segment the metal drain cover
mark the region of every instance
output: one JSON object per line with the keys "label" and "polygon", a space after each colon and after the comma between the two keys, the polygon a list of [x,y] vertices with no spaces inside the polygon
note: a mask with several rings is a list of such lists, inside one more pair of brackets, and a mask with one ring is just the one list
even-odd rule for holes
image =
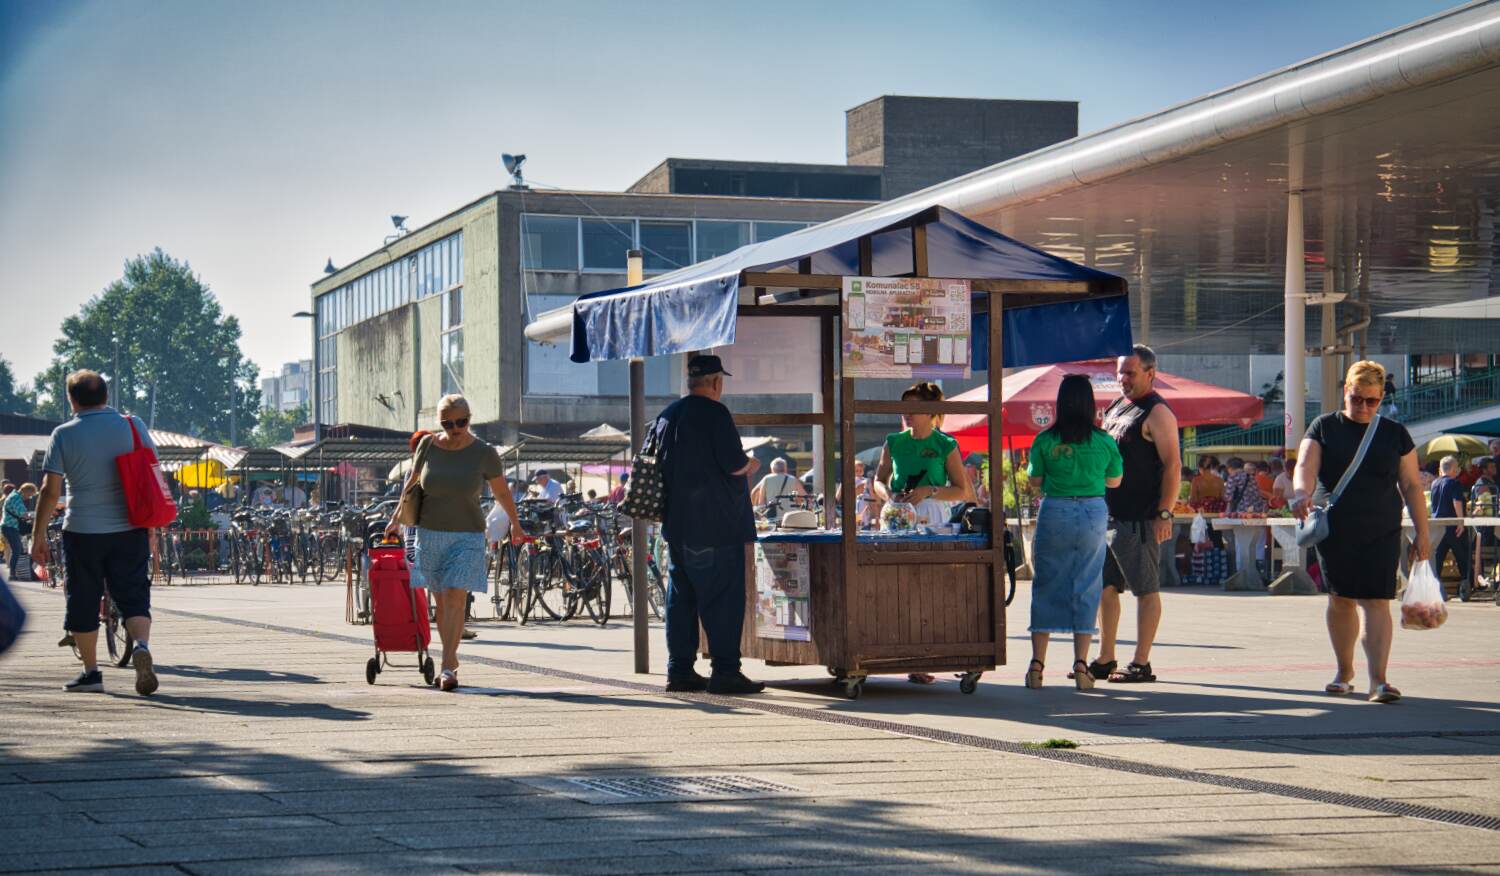
{"label": "metal drain cover", "polygon": [[776,777],[729,774],[727,775],[584,777],[555,778],[549,777],[516,777],[515,781],[595,805],[638,803],[749,799],[806,795],[805,789],[788,784]]}

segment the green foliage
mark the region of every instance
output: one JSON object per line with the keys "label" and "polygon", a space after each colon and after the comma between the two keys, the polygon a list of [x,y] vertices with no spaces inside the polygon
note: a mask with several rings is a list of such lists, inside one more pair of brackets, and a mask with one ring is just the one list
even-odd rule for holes
{"label": "green foliage", "polygon": [[[1016,491],[1019,487],[1021,502],[1027,507],[1034,509],[1040,498],[1039,493],[1031,487],[1024,465],[1017,457],[1016,461],[1017,467],[1013,469],[1012,462],[1012,454],[1008,453],[1003,459],[1002,474],[1004,483],[1003,490],[1004,507],[1008,514],[1014,514],[1017,507]],[[988,465],[986,464],[984,476],[988,477]]]}
{"label": "green foliage", "polygon": [[197,500],[188,502],[180,509],[179,518],[185,529],[194,530],[213,529],[213,522],[204,501],[201,497]]}
{"label": "green foliage", "polygon": [[1079,744],[1071,740],[1058,738],[1054,738],[1039,742],[1025,742],[1021,743],[1023,747],[1035,749],[1077,749]]}
{"label": "green foliage", "polygon": [[295,427],[310,422],[310,411],[305,403],[288,412],[265,410],[260,412],[258,425],[248,436],[248,446],[260,448],[271,447],[292,441]]}
{"label": "green foliage", "polygon": [[36,402],[35,393],[26,385],[17,385],[13,369],[9,361],[0,355],[0,413],[33,414]]}
{"label": "green foliage", "polygon": [[209,289],[187,265],[158,250],[125,262],[124,274],[62,323],[62,335],[54,344],[54,360],[36,381],[43,415],[62,420],[69,416],[64,385],[67,373],[79,368],[96,369],[111,381],[111,405],[146,418],[153,427],[225,442],[230,438],[231,378],[235,386],[233,402],[241,435],[254,428],[260,404],[257,366],[243,358],[240,348],[241,329],[236,317],[226,315]]}

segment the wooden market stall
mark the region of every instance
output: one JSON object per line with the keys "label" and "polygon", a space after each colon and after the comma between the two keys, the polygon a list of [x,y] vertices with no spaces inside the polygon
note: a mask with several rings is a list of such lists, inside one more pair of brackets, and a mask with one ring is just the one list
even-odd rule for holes
{"label": "wooden market stall", "polygon": [[[1000,385],[1003,368],[1114,355],[1130,351],[1129,313],[1124,280],[1030,248],[944,208],[932,207],[863,220],[829,223],[741,250],[631,288],[585,296],[571,307],[571,331],[574,362],[692,352],[732,343],[736,317],[817,318],[820,343],[819,409],[800,413],[734,413],[741,426],[814,426],[821,434],[823,460],[841,460],[821,473],[825,497],[843,487],[839,529],[767,533],[747,549],[747,615],[742,641],[742,655],[776,664],[825,666],[851,698],[859,695],[868,675],[916,672],[961,672],[963,692],[972,693],[980,674],[1006,662],[1004,515],[994,514],[987,533],[875,533],[858,531],[855,509],[855,418],[913,413],[982,415],[1001,422],[1001,400],[924,402],[861,399],[858,380],[848,372],[842,321],[849,279],[938,277],[967,288],[969,325],[964,350],[992,385]],[[805,604],[792,609],[766,586],[767,565],[791,568],[806,583]],[[538,340],[560,338],[556,325],[528,327],[527,335]],[[994,427],[989,437],[989,456],[999,460],[1003,430]],[[1003,495],[999,465],[990,467],[990,494]],[[785,617],[772,619],[767,597]]]}

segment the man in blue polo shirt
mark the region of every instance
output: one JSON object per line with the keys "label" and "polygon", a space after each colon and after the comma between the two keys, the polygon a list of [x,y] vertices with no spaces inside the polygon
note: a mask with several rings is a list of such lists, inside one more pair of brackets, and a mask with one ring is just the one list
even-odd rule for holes
{"label": "man in blue polo shirt", "polygon": [[[670,579],[667,595],[666,619],[668,691],[703,691],[721,694],[759,693],[765,686],[742,675],[740,642],[745,613],[746,545],[757,538],[749,495],[749,479],[759,469],[759,462],[745,454],[730,411],[721,401],[726,373],[718,356],[698,355],[688,362],[688,394],[665,409],[651,428],[664,431],[662,465],[666,491],[663,528],[670,555]],[[700,620],[708,642],[713,674],[707,680],[695,672]]]}
{"label": "man in blue polo shirt", "polygon": [[43,464],[45,476],[36,511],[31,555],[35,564],[51,563],[45,528],[52,517],[66,480],[70,497],[63,523],[63,550],[68,576],[65,628],[72,633],[85,669],[63,689],[73,692],[103,692],[103,681],[96,657],[101,601],[106,588],[122,614],[126,630],[135,642],[132,660],[136,692],[148,696],[158,688],[150,646],[150,531],[131,525],[115,458],[133,450],[132,423],[143,444],[155,449],[147,428],[138,418],[123,416],[108,405],[107,385],[98,373],[82,369],[67,376],[66,391],[75,417],[54,430]]}
{"label": "man in blue polo shirt", "polygon": [[[1458,458],[1446,455],[1440,462],[1440,476],[1431,484],[1430,499],[1430,517],[1435,518],[1462,518],[1466,517],[1465,502],[1468,493],[1457,477],[1459,470]],[[1460,521],[1459,525],[1447,526],[1441,539],[1433,552],[1433,567],[1440,575],[1448,552],[1453,553],[1461,579],[1467,579],[1469,575],[1469,539],[1465,528]]]}

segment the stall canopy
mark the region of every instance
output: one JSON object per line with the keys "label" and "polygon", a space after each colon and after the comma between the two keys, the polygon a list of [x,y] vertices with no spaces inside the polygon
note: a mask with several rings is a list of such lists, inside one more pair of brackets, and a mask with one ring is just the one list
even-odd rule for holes
{"label": "stall canopy", "polygon": [[[873,276],[900,276],[913,274],[913,224],[927,227],[928,276],[980,280],[1087,281],[1099,294],[1065,302],[1006,307],[1004,314],[1004,366],[1011,367],[1118,353],[1130,344],[1129,311],[1123,279],[1067,261],[1014,240],[943,207],[928,207],[857,221],[834,221],[740,248],[726,255],[657,277],[645,284],[583,296],[572,304],[572,361],[581,362],[684,353],[734,343],[742,272],[794,272],[805,259],[812,274],[848,276],[858,275],[858,240],[870,235]],[[987,366],[987,313],[974,315],[972,364],[977,370]]]}
{"label": "stall canopy", "polygon": [[[1097,406],[1101,412],[1121,394],[1114,360],[1102,359],[1029,368],[1004,377],[1002,390],[1004,431],[1007,446],[1014,448],[1029,447],[1034,437],[1053,423],[1058,388],[1065,375],[1086,374],[1092,382]],[[1171,407],[1181,426],[1236,424],[1247,428],[1262,416],[1262,401],[1255,396],[1158,371],[1155,387]],[[957,439],[963,452],[988,452],[988,422],[984,416],[963,414],[946,417],[943,430]],[[982,401],[988,399],[988,386],[981,386],[955,397],[955,401]]]}

